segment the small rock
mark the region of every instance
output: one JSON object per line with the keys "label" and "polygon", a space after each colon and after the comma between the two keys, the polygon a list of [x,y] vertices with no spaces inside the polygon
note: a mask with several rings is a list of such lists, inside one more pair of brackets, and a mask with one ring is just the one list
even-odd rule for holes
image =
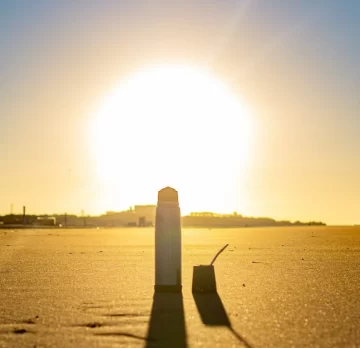
{"label": "small rock", "polygon": [[242,286],[245,287],[246,286],[243,282]]}
{"label": "small rock", "polygon": [[15,329],[14,328],[13,333],[18,334],[24,334],[28,331],[27,330],[23,329]]}
{"label": "small rock", "polygon": [[94,323],[90,323],[86,325],[86,327],[93,328],[101,327],[102,325],[101,323],[95,322]]}

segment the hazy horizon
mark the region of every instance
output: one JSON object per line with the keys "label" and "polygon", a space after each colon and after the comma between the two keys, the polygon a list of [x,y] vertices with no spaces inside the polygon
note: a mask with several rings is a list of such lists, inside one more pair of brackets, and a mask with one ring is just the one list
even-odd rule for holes
{"label": "hazy horizon", "polygon": [[260,0],[191,2],[141,1],[40,1],[28,2],[19,0],[0,3],[0,74],[1,78],[0,101],[0,170],[1,174],[0,215],[10,213],[10,204],[14,204],[14,213],[20,213],[24,204],[29,212],[68,213],[97,215],[111,210],[120,211],[136,204],[156,204],[157,191],[169,184],[179,191],[180,206],[184,215],[192,211],[237,212],[245,216],[266,216],[278,220],[323,221],[330,225],[359,224],[360,220],[359,200],[360,194],[360,118],[359,114],[360,62],[360,3],[356,1],[270,1]]}

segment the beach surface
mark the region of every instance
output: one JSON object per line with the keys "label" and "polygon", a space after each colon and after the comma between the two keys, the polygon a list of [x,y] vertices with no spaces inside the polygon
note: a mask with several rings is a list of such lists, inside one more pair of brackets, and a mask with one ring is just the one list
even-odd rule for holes
{"label": "beach surface", "polygon": [[[154,294],[154,228],[0,230],[0,347],[255,347],[360,347],[360,227],[276,227],[268,228],[206,229],[183,229],[183,294]],[[230,246],[220,255],[215,264],[218,294],[194,295],[191,291],[193,266],[209,263],[218,250],[228,242]]]}

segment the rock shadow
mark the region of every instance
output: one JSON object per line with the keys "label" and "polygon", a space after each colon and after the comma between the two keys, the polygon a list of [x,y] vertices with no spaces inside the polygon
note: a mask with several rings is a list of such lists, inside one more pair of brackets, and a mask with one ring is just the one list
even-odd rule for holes
{"label": "rock shadow", "polygon": [[232,326],[224,306],[218,293],[214,292],[215,293],[193,293],[194,300],[202,321],[205,325],[210,326],[224,326],[228,327],[231,332],[244,347],[249,348],[253,347],[237,332],[236,332]]}

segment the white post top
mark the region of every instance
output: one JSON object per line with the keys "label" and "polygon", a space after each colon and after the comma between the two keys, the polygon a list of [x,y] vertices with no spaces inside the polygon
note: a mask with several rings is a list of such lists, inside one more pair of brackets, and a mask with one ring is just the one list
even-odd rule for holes
{"label": "white post top", "polygon": [[174,189],[170,187],[166,187],[158,191],[158,203],[165,203],[171,202],[179,204],[178,203],[178,192]]}

